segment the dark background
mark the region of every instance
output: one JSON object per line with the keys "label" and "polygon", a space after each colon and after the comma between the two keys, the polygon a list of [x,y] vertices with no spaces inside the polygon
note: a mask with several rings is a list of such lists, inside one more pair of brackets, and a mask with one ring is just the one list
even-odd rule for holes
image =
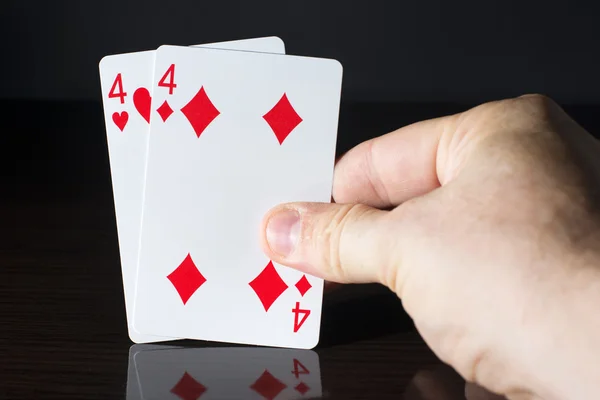
{"label": "dark background", "polygon": [[0,97],[12,98],[99,100],[97,64],[104,55],[156,48],[163,44],[188,45],[261,36],[275,35],[284,39],[289,54],[334,58],[341,61],[345,68],[344,99],[355,101],[448,102],[473,103],[530,92],[544,92],[562,103],[598,103],[600,99],[600,80],[597,75],[600,65],[598,42],[600,38],[599,4],[593,1],[459,1],[437,0],[403,1],[279,0],[257,1],[144,0],[67,0],[39,1],[3,0],[1,4],[2,62],[0,78]]}

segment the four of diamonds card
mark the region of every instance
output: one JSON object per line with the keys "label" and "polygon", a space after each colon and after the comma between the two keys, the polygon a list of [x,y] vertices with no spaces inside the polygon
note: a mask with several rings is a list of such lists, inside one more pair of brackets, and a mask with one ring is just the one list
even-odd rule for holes
{"label": "four of diamonds card", "polygon": [[272,206],[289,201],[330,202],[342,79],[342,66],[335,60],[286,55],[283,42],[277,36],[194,46],[161,46],[157,50],[107,56],[99,63],[129,334],[135,343],[162,342],[181,338],[278,347],[311,348],[318,344],[324,281],[277,264],[267,258],[259,246],[259,226],[264,215]]}

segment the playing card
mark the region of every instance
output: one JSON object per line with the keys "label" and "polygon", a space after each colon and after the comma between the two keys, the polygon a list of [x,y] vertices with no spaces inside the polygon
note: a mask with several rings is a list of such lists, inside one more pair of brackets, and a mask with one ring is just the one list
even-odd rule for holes
{"label": "playing card", "polygon": [[[103,101],[116,216],[129,336],[134,343],[161,341],[170,339],[141,334],[134,330],[131,325],[139,242],[149,123],[152,108],[151,99],[153,72],[154,50],[108,56],[99,63]],[[245,40],[208,44],[201,46],[226,48],[233,50],[246,50],[279,53],[285,53],[283,41],[276,37],[268,37]]]}
{"label": "playing card", "polygon": [[302,57],[164,46],[156,52],[154,84],[155,101],[149,143],[144,210],[134,316],[134,325],[138,331],[157,335],[282,347],[311,348],[318,343],[320,323],[323,281],[271,262],[260,249],[258,228],[265,213],[276,204],[289,201],[330,202],[342,76],[341,64],[333,60]]}
{"label": "playing card", "polygon": [[130,351],[130,370],[135,372],[129,375],[127,387],[127,400],[141,400],[178,398],[183,399],[275,399],[288,400],[297,399],[320,398],[322,393],[319,359],[315,352],[308,350],[299,350],[260,348],[192,348],[146,349],[135,350],[135,344]]}

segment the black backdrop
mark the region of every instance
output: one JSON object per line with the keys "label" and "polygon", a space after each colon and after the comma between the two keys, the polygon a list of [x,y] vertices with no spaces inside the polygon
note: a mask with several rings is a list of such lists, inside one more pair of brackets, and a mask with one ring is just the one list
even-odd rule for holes
{"label": "black backdrop", "polygon": [[325,0],[60,0],[3,0],[0,4],[2,41],[0,80],[0,98],[74,99],[97,100],[100,96],[96,64],[106,54],[151,49],[163,44],[186,45],[251,37],[276,35],[284,39],[289,54],[337,58],[345,66],[344,98],[354,101],[430,102],[435,101],[473,103],[530,92],[540,92],[550,95],[562,103],[600,103],[599,55],[600,31],[598,2],[577,0],[561,1],[400,0],[379,1]]}

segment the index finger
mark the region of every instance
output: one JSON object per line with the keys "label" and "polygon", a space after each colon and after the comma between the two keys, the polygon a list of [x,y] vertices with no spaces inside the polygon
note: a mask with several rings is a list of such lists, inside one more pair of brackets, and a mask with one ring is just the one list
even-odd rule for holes
{"label": "index finger", "polygon": [[445,133],[452,130],[457,116],[448,116],[415,123],[362,143],[352,149],[339,160],[335,168],[333,188],[333,199],[339,203],[359,203],[379,208],[386,208],[396,206],[414,197],[425,194],[440,186],[437,167],[440,162],[438,149]]}

